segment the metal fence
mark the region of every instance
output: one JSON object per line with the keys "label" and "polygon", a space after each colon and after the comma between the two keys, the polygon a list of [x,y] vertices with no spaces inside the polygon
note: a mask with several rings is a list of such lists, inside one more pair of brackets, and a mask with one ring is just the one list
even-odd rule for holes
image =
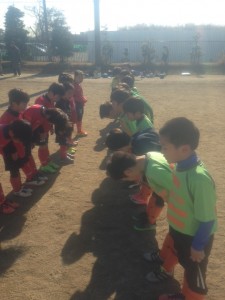
{"label": "metal fence", "polygon": [[[151,48],[154,49],[154,55],[153,62],[157,63],[161,62],[163,49],[164,46],[168,47],[169,55],[168,59],[169,63],[189,63],[191,58],[191,53],[195,45],[194,41],[168,41],[164,42],[158,41],[102,41],[102,57],[107,56],[107,63],[120,63],[122,62],[139,63],[143,62],[143,57],[142,48],[143,44],[151,45]],[[201,55],[200,61],[204,63],[211,62],[218,62],[225,57],[225,41],[200,41],[199,44]],[[90,42],[79,42],[74,45],[75,50],[72,56],[64,59],[66,62],[87,63],[94,63],[95,53],[95,45],[94,40]],[[49,61],[49,57],[46,55],[46,51],[40,49],[40,45],[33,44],[33,46],[30,45],[29,50],[29,59],[33,61]],[[60,61],[59,57],[52,57],[51,61]]]}

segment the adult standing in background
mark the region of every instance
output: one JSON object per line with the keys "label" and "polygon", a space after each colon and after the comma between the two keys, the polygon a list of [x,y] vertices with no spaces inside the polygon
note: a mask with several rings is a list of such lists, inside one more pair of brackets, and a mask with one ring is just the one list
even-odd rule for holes
{"label": "adult standing in background", "polygon": [[11,62],[12,66],[12,71],[13,69],[14,76],[21,75],[21,59],[20,50],[15,44],[15,42],[11,42],[9,55],[10,57]]}

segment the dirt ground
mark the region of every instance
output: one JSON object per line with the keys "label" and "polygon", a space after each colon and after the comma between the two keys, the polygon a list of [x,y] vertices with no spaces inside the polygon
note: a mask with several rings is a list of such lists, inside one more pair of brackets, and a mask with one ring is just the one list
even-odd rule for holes
{"label": "dirt ground", "polygon": [[[149,284],[145,279],[147,272],[154,269],[155,265],[145,262],[142,258],[142,253],[156,245],[155,232],[141,233],[135,232],[132,228],[132,216],[136,211],[136,207],[131,204],[126,191],[106,177],[105,168],[107,152],[104,146],[104,136],[113,125],[109,120],[99,120],[98,109],[100,104],[109,98],[111,79],[86,79],[83,86],[88,102],[85,108],[84,127],[89,133],[88,137],[80,140],[74,165],[63,166],[56,175],[50,175],[48,182],[44,187],[37,188],[31,199],[19,200],[22,206],[11,216],[0,215],[0,238],[2,245],[0,256],[0,300],[105,300],[109,299],[124,300],[156,300],[160,293],[177,291],[182,280],[182,269],[178,267],[175,272],[175,279],[162,284]],[[225,208],[222,197],[225,193],[224,180],[224,151],[225,77],[221,76],[188,77],[176,76],[167,76],[163,81],[158,78],[150,79],[137,79],[136,86],[151,104],[155,114],[155,125],[157,129],[167,120],[176,116],[185,116],[193,120],[201,131],[201,141],[198,152],[214,178],[217,186],[219,229],[216,236],[208,270],[208,281],[209,293],[207,299],[214,300],[223,299],[225,290],[224,284],[225,270],[224,260],[225,226]],[[31,94],[32,98],[31,102],[49,86],[57,77],[40,77],[35,75],[23,74],[19,79],[9,76],[0,79],[0,107],[2,113],[7,105],[7,91],[14,87],[21,88]],[[167,231],[167,225],[164,212],[157,223],[157,232],[156,237],[160,246]],[[6,195],[10,192],[9,175],[5,171],[1,160],[1,180]],[[54,137],[51,137],[50,150],[56,160],[58,147],[54,142]],[[33,154],[37,160],[36,148]]]}

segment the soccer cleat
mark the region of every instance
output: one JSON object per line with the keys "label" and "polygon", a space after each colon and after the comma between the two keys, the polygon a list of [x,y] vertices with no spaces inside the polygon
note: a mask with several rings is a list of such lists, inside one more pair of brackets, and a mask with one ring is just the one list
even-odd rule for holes
{"label": "soccer cleat", "polygon": [[19,203],[16,202],[11,200],[9,200],[5,202],[6,204],[14,208],[14,209],[19,207],[20,206]]}
{"label": "soccer cleat", "polygon": [[75,154],[77,150],[75,150],[77,149],[73,147],[69,147],[67,151],[68,154]]}
{"label": "soccer cleat", "polygon": [[42,181],[47,181],[48,179],[48,177],[44,174],[39,171],[38,172],[36,176]]}
{"label": "soccer cleat", "polygon": [[85,137],[89,134],[85,131],[81,130],[82,131],[78,132],[76,137]]}
{"label": "soccer cleat", "polygon": [[142,226],[138,225],[134,225],[133,228],[134,230],[139,231],[147,231],[156,230],[156,225],[154,224],[147,224]]}
{"label": "soccer cleat", "polygon": [[22,188],[20,191],[12,193],[16,196],[23,197],[25,197],[23,198],[30,197],[32,194],[32,192],[31,192],[25,188]]}
{"label": "soccer cleat", "polygon": [[48,164],[48,166],[49,166],[56,170],[60,168],[60,166],[52,161],[51,160]]}
{"label": "soccer cleat", "polygon": [[146,277],[147,280],[152,283],[158,283],[163,282],[171,278],[172,276],[171,274],[164,271],[165,270],[160,270],[158,271],[153,271],[148,273]]}
{"label": "soccer cleat", "polygon": [[74,157],[72,157],[68,155],[64,158],[61,158],[60,162],[65,164],[74,163]]}
{"label": "soccer cleat", "polygon": [[50,165],[44,165],[46,166],[41,166],[40,169],[41,172],[53,174],[56,173],[57,170]]}
{"label": "soccer cleat", "polygon": [[14,208],[10,205],[8,203],[4,202],[0,207],[0,212],[2,212],[4,214],[10,214],[14,212],[15,212],[15,208]]}
{"label": "soccer cleat", "polygon": [[185,300],[185,296],[181,293],[178,293],[174,294],[167,294],[159,296],[159,299],[157,300]]}
{"label": "soccer cleat", "polygon": [[163,262],[163,261],[160,256],[159,253],[159,251],[157,250],[153,250],[153,251],[145,253],[144,254],[143,256],[145,260],[149,261],[150,262],[162,264]]}
{"label": "soccer cleat", "polygon": [[37,173],[34,177],[29,180],[26,180],[25,185],[40,186],[44,184],[45,182],[45,180],[41,179]]}

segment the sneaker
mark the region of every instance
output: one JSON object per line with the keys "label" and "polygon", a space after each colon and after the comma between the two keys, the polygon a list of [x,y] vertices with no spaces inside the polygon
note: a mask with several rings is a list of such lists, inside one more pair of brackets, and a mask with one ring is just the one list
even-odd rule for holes
{"label": "sneaker", "polygon": [[78,132],[76,137],[85,137],[89,134],[87,132],[82,130],[83,131]]}
{"label": "sneaker", "polygon": [[174,294],[167,294],[159,296],[159,299],[157,300],[185,300],[185,296],[181,293],[178,293]]}
{"label": "sneaker", "polygon": [[26,180],[25,185],[41,186],[41,185],[45,184],[45,180],[40,179],[39,175],[37,173],[34,177],[33,175],[33,178],[29,180]]}
{"label": "sneaker", "polygon": [[74,147],[70,147],[67,151],[68,154],[75,154],[76,153],[76,149]]}
{"label": "sneaker", "polygon": [[0,207],[0,212],[2,212],[4,214],[10,214],[14,212],[15,212],[15,208],[14,208],[10,205],[8,203],[4,202]]}
{"label": "sneaker", "polygon": [[163,261],[160,256],[159,253],[159,251],[157,250],[153,250],[153,251],[145,253],[144,254],[143,256],[145,260],[149,261],[150,262],[162,264],[163,262]]}
{"label": "sneaker", "polygon": [[51,160],[48,164],[48,166],[49,166],[56,170],[60,168],[60,166],[52,161]]}
{"label": "sneaker", "polygon": [[72,157],[68,155],[64,158],[61,158],[60,162],[65,164],[74,163],[74,157]]}
{"label": "sneaker", "polygon": [[37,176],[41,181],[47,181],[48,179],[48,177],[44,174],[42,172],[38,171]]}
{"label": "sneaker", "polygon": [[171,278],[172,276],[171,274],[164,271],[164,270],[161,270],[157,271],[153,271],[148,273],[146,277],[146,278],[149,282],[156,283],[162,282],[167,280]]}
{"label": "sneaker", "polygon": [[130,196],[130,200],[134,203],[140,205],[145,205],[147,204],[147,200],[149,199],[144,199],[143,196],[142,198],[140,193],[137,194],[133,195]]}
{"label": "sneaker", "polygon": [[52,167],[52,166],[48,164],[49,165],[42,166],[40,167],[40,171],[46,173],[50,173],[51,174],[56,173],[56,169]]}
{"label": "sneaker", "polygon": [[26,189],[24,188],[23,187],[20,191],[12,193],[16,196],[23,197],[25,197],[23,198],[29,197],[33,194],[32,193]]}

